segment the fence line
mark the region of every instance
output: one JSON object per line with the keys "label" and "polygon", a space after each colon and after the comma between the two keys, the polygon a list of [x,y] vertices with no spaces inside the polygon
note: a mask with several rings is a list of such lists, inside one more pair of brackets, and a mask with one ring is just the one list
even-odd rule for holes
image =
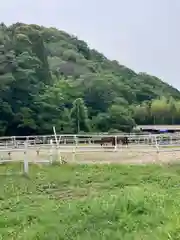
{"label": "fence line", "polygon": [[[129,134],[125,133],[115,134],[58,134],[56,133],[56,136],[59,137],[73,137],[75,136],[84,138],[97,137],[116,137],[114,136],[123,137],[125,136],[130,137],[141,137],[158,136],[180,136],[180,133],[170,133],[152,134]],[[2,136],[1,135],[0,140],[13,139],[27,139],[44,138],[53,138],[55,135],[53,134],[49,134],[51,135],[38,135],[20,136]]]}
{"label": "fence line", "polygon": [[[62,153],[72,153],[72,161],[75,161],[76,157],[76,154],[85,153],[99,153],[108,151],[111,152],[116,152],[120,154],[127,148],[127,151],[136,152],[143,152],[141,153],[153,152],[157,153],[164,152],[176,152],[180,151],[180,135],[175,134],[147,135],[147,140],[144,135],[130,136],[129,138],[131,142],[128,147],[125,147],[117,143],[117,138],[123,135],[113,135],[115,138],[115,146],[109,145],[103,147],[97,144],[91,144],[87,143],[83,146],[79,140],[80,135],[73,135],[73,144],[63,144],[59,141],[58,136],[62,141],[62,137],[69,137],[68,135],[57,135],[54,129],[54,135],[47,135],[52,137],[48,140],[50,140],[48,144],[30,144],[28,140],[29,136],[26,136],[26,141],[18,145],[17,142],[19,137],[12,137],[9,139],[13,139],[12,146],[7,144],[7,140],[10,138],[2,138],[4,140],[0,146],[0,157],[4,153],[8,153],[9,159],[4,159],[1,157],[0,163],[7,163],[15,161],[11,158],[11,154],[20,152],[23,153],[23,162],[24,167],[23,169],[24,173],[28,174],[30,161],[28,158],[28,152],[34,150],[36,153],[35,159],[31,162],[38,163],[47,163],[52,164],[54,156],[62,164]],[[36,161],[36,158],[40,152],[46,151],[47,149],[48,153],[41,161]],[[109,135],[103,136],[100,137],[106,138],[105,137],[109,138]],[[89,135],[85,137],[89,139]],[[139,141],[142,137],[143,141]],[[167,144],[167,140],[169,141]]]}

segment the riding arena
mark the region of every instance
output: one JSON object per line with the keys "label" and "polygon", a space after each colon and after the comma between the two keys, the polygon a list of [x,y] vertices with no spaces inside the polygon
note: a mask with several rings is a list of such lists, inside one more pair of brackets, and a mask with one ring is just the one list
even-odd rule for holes
{"label": "riding arena", "polygon": [[56,133],[53,135],[10,137],[0,137],[0,163],[21,161],[25,161],[29,163],[53,163],[54,161],[58,161],[62,163],[128,163],[132,164],[147,163],[157,163],[177,161],[180,159],[180,134],[175,133],[139,135],[135,134],[107,135],[57,135]]}

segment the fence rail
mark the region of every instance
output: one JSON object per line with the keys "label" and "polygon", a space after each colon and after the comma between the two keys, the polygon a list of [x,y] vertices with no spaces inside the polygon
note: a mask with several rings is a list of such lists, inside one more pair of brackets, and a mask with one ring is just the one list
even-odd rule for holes
{"label": "fence rail", "polygon": [[[26,136],[0,137],[0,163],[6,163],[19,160],[24,162],[24,172],[28,174],[28,167],[29,162],[40,163],[47,163],[51,164],[55,160],[62,162],[64,156],[72,159],[72,161],[79,157],[79,159],[88,158],[97,158],[97,154],[101,154],[101,159],[109,157],[110,158],[115,156],[116,153],[117,158],[125,158],[126,155],[132,155],[136,153],[136,155],[150,153],[150,152],[159,154],[163,152],[166,153],[172,153],[180,151],[180,134],[159,134],[139,135],[124,135],[121,134],[117,135],[53,135],[31,136]],[[97,140],[102,139],[117,138],[126,136],[128,139],[128,145],[123,145],[119,142],[117,140],[113,146],[111,141],[107,141],[107,144],[102,146]],[[91,156],[85,156],[88,152]],[[112,152],[115,155],[107,155]]]}
{"label": "fence rail", "polygon": [[71,144],[75,145],[80,144],[96,144],[99,139],[99,141],[103,138],[105,142],[107,138],[120,138],[127,137],[128,139],[129,144],[138,144],[153,145],[157,141],[159,145],[168,144],[180,144],[180,134],[158,134],[150,135],[152,134],[146,135],[122,135],[117,135],[65,135],[56,135],[56,137],[53,135],[31,136],[21,136],[5,137],[1,137],[0,140],[0,148],[7,148],[12,147],[17,148],[22,147],[26,142],[28,145],[28,147],[33,146],[47,145],[52,143],[54,144],[67,145]]}

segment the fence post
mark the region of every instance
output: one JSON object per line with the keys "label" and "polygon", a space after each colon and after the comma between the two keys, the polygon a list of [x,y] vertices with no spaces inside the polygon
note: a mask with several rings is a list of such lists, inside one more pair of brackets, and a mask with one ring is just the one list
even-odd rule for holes
{"label": "fence post", "polygon": [[173,143],[172,134],[170,137],[170,143],[172,146]]}
{"label": "fence post", "polygon": [[78,143],[77,138],[77,137],[78,136],[74,135],[75,146],[73,148],[73,153],[72,160],[75,161],[76,155],[76,151]]}
{"label": "fence post", "polygon": [[50,162],[52,165],[53,159],[52,160],[53,153],[53,141],[54,140],[50,139],[50,146],[51,144],[50,153]]}
{"label": "fence post", "polygon": [[155,144],[157,152],[158,154],[159,152],[159,146],[157,141],[157,137],[155,135]]}
{"label": "fence post", "polygon": [[58,141],[59,146],[61,142],[61,136],[60,134]]}
{"label": "fence post", "polygon": [[117,136],[115,136],[115,143],[114,150],[117,151]]}
{"label": "fence post", "polygon": [[59,143],[58,143],[56,131],[55,126],[53,126],[53,130],[56,143],[57,152],[58,154],[57,153],[59,160],[60,158],[60,163],[62,163],[62,158],[61,153],[59,147]]}
{"label": "fence post", "polygon": [[23,143],[25,144],[24,159],[24,173],[27,174],[28,174],[29,168],[29,163],[27,157],[27,150],[28,146],[27,142]]}

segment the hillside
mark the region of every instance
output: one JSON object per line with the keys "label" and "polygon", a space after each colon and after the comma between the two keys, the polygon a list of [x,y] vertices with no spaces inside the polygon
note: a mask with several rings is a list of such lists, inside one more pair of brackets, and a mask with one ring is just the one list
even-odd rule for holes
{"label": "hillside", "polygon": [[137,123],[180,123],[180,92],[176,89],[157,78],[143,73],[137,73],[115,61],[108,60],[104,55],[93,49],[90,49],[85,42],[65,32],[52,28],[47,28],[36,25],[26,25],[22,23],[17,23],[9,27],[2,23],[0,27],[0,118],[0,135],[9,135],[47,134],[52,132],[52,126],[56,124],[57,132],[70,133],[82,131],[107,131],[114,129],[128,131]]}

